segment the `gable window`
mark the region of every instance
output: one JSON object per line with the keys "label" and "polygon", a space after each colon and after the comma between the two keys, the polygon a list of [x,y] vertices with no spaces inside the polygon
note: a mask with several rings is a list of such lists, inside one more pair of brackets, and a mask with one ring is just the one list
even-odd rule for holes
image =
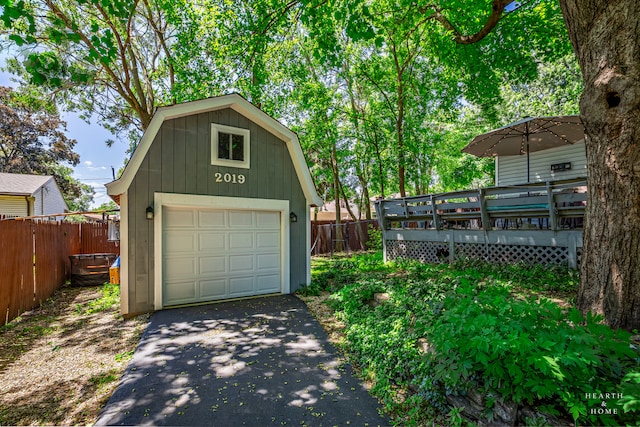
{"label": "gable window", "polygon": [[250,147],[250,130],[239,128],[216,124],[211,124],[212,134],[211,149],[211,164],[220,166],[241,168],[250,169],[250,157],[249,153]]}

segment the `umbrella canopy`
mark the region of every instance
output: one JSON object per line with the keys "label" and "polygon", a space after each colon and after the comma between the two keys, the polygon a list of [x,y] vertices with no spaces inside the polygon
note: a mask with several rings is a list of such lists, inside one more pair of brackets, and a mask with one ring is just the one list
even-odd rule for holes
{"label": "umbrella canopy", "polygon": [[462,151],[471,154],[482,157],[521,155],[527,154],[527,181],[529,181],[529,153],[543,150],[563,145],[576,143],[584,138],[584,127],[579,116],[557,116],[553,117],[528,117],[500,128],[475,137]]}

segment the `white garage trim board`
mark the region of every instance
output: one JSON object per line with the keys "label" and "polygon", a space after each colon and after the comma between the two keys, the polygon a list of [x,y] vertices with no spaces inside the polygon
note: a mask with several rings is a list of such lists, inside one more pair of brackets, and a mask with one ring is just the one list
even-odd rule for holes
{"label": "white garage trim board", "polygon": [[[154,257],[156,261],[154,267],[154,275],[156,279],[154,284],[155,294],[154,305],[156,310],[162,309],[165,304],[165,278],[166,274],[165,257],[166,250],[163,246],[165,241],[164,226],[167,222],[163,218],[165,208],[181,208],[203,210],[229,216],[234,211],[244,213],[250,213],[255,218],[263,213],[279,213],[279,227],[272,230],[279,230],[280,258],[279,262],[280,278],[280,286],[277,292],[290,293],[290,285],[289,200],[282,200],[260,199],[164,193],[155,193],[154,202]],[[250,229],[244,234],[240,229],[240,235],[250,233]]]}

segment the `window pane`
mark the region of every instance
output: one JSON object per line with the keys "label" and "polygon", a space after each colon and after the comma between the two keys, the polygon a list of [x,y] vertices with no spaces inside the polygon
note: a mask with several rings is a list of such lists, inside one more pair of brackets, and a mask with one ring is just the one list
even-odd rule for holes
{"label": "window pane", "polygon": [[218,159],[225,159],[230,160],[230,149],[229,151],[231,135],[232,134],[220,132],[218,134]]}
{"label": "window pane", "polygon": [[234,134],[231,136],[232,140],[232,159],[239,161],[244,161],[244,135],[238,135]]}

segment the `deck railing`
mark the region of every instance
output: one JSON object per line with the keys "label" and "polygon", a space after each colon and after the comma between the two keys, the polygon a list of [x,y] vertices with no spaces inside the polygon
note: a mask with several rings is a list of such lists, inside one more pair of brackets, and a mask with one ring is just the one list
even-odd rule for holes
{"label": "deck railing", "polygon": [[586,205],[587,195],[586,179],[555,181],[522,185],[500,186],[453,192],[380,200],[375,203],[379,221],[385,230],[396,229],[418,228],[440,230],[455,228],[485,230],[521,228],[550,230],[581,229]]}

